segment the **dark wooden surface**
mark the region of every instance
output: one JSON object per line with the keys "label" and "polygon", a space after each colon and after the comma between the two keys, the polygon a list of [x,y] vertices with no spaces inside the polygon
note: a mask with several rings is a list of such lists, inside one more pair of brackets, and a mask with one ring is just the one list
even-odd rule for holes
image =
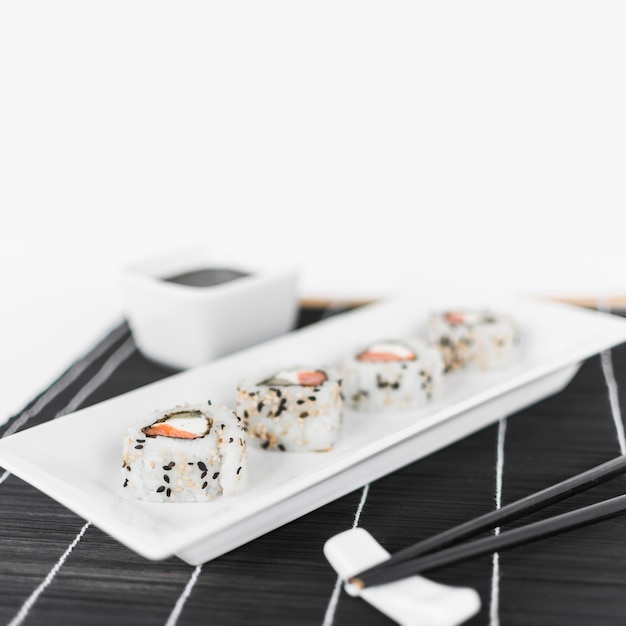
{"label": "dark wooden surface", "polygon": [[[406,467],[197,569],[175,558],[153,563],[140,557],[15,476],[5,475],[0,485],[0,624],[205,625],[380,625],[392,623],[366,603],[336,591],[336,576],[321,554],[325,539],[353,525],[356,517],[390,552],[493,508],[496,501],[496,467],[502,461],[502,504],[509,502],[620,454],[619,405],[610,402],[609,385],[623,404],[626,385],[626,349],[624,345],[589,359],[564,391],[462,441]],[[432,572],[429,578],[451,585],[473,586],[480,594],[484,608],[468,624],[535,625],[622,625],[626,620],[626,515],[526,546]],[[120,347],[132,340],[125,326],[112,338],[105,338],[101,356],[88,355],[74,366],[85,370],[51,401],[39,404],[22,428],[57,417],[106,363],[114,363],[109,376],[84,400],[84,407],[172,374],[144,359],[135,349],[120,363]],[[621,477],[528,518],[537,519],[624,492],[626,479]],[[304,311],[300,323],[313,322],[320,311]],[[22,413],[0,429],[0,436],[14,428]]]}

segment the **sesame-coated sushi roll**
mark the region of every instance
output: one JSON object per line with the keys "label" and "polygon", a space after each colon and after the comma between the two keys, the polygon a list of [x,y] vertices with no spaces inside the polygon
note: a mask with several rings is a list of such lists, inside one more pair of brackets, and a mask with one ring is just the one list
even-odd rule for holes
{"label": "sesame-coated sushi roll", "polygon": [[128,429],[124,438],[122,477],[124,492],[139,499],[160,502],[204,502],[220,495],[232,495],[244,488],[247,478],[247,461],[245,433],[241,419],[227,407],[216,407],[206,404],[178,406],[168,411],[157,411],[140,424]]}
{"label": "sesame-coated sushi roll", "polygon": [[344,362],[343,372],[343,390],[346,406],[354,409],[366,411],[387,410],[402,410],[416,408],[427,404],[440,387],[443,370],[443,360],[436,349],[417,339],[381,341],[371,344],[355,355]]}
{"label": "sesame-coated sushi roll", "polygon": [[452,371],[471,364],[481,369],[487,369],[505,362],[511,357],[518,342],[517,328],[511,317],[497,314],[484,310],[455,310],[433,314],[429,321],[429,336],[433,343],[438,346],[444,358],[446,371]]}
{"label": "sesame-coated sushi roll", "polygon": [[249,440],[264,449],[300,452],[325,451],[331,450],[340,433],[342,413],[341,382],[334,371],[293,368],[277,372],[268,377],[247,379],[240,382],[237,392],[237,411],[243,417]]}

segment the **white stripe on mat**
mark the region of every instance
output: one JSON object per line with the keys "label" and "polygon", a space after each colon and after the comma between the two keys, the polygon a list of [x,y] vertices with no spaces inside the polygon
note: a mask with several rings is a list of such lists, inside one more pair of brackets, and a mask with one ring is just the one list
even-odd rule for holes
{"label": "white stripe on mat", "polygon": [[7,430],[3,433],[2,437],[10,436],[20,428],[29,420],[40,412],[44,407],[78,378],[86,369],[127,332],[125,326],[122,325],[113,330],[108,336],[84,357],[69,368],[53,385],[48,388],[30,408],[24,411],[17,417],[16,417]]}
{"label": "white stripe on mat", "polygon": [[[124,342],[107,360],[93,378],[86,383],[70,401],[66,407],[57,413],[53,418],[56,418],[76,410],[85,399],[107,380],[117,367],[131,355],[135,350],[135,345],[132,337]],[[0,484],[2,484],[11,473],[7,469],[0,477]]]}
{"label": "white stripe on mat", "polygon": [[615,377],[610,349],[601,353],[601,360],[604,377],[607,385],[610,405],[613,421],[615,425],[620,451],[622,455],[626,454],[626,439],[622,417],[619,402],[618,386]]}
{"label": "white stripe on mat", "polygon": [[[504,461],[504,447],[506,432],[506,419],[501,419],[498,426],[496,466],[496,478],[495,501],[496,509],[500,509],[502,504],[502,492]],[[500,577],[499,556],[499,552],[494,552],[492,556],[492,574],[490,598],[490,603],[489,622],[490,626],[499,626],[499,599]],[[495,536],[500,534],[500,527],[494,529]]]}
{"label": "white stripe on mat", "polygon": [[[603,373],[607,387],[612,416],[615,427],[621,454],[626,454],[626,439],[619,401],[618,386],[615,377],[611,353],[611,349],[601,352],[601,361]],[[610,304],[604,300],[600,300],[597,304],[597,308],[601,311],[609,313],[611,312]]]}
{"label": "white stripe on mat", "polygon": [[187,599],[191,593],[192,590],[202,569],[202,565],[198,565],[194,570],[183,592],[177,601],[167,621],[165,626],[175,626],[176,623],[181,613]]}
{"label": "white stripe on mat", "polygon": [[15,617],[11,620],[7,626],[17,626],[23,622],[29,611],[35,603],[40,595],[51,582],[71,552],[78,543],[90,525],[88,521],[82,528],[73,541],[52,568],[44,580],[32,593],[22,606]]}
{"label": "white stripe on mat", "polygon": [[[135,351],[134,341],[130,338],[111,355],[92,379],[84,385],[64,409],[55,416],[57,417],[73,410],[98,387],[105,382],[118,366]],[[38,586],[24,603],[13,620],[7,626],[16,626],[20,625],[40,595],[51,582],[75,546],[79,543],[91,523],[87,522],[71,543],[64,553],[50,571],[42,583]],[[0,479],[0,483],[4,481],[9,472],[7,471]]]}
{"label": "white stripe on mat", "polygon": [[56,414],[55,418],[68,414],[78,409],[85,400],[110,377],[117,368],[122,363],[133,354],[136,348],[133,338],[129,337],[103,365],[99,371],[85,384],[68,404],[67,406]]}
{"label": "white stripe on mat", "polygon": [[[322,626],[331,626],[333,622],[339,598],[342,581],[340,577],[338,576],[326,610]],[[352,528],[356,528],[359,524],[359,520],[369,493],[369,483],[363,489],[361,498],[354,517]]]}

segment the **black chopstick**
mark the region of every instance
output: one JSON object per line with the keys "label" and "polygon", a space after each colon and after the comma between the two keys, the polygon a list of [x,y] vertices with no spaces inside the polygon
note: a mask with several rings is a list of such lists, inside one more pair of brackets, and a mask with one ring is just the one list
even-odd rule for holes
{"label": "black chopstick", "polygon": [[498,527],[507,522],[515,520],[554,503],[596,486],[626,471],[626,456],[620,456],[547,488],[443,532],[397,552],[380,564],[364,570],[352,577],[361,581],[371,580],[371,576],[388,569],[395,569],[398,564],[435,551],[465,539],[481,531]]}
{"label": "black chopstick", "polygon": [[410,576],[482,555],[531,542],[549,536],[616,516],[626,511],[626,495],[621,495],[601,502],[499,534],[467,542],[415,559],[401,562],[397,566],[350,578],[348,582],[362,588],[388,583]]}

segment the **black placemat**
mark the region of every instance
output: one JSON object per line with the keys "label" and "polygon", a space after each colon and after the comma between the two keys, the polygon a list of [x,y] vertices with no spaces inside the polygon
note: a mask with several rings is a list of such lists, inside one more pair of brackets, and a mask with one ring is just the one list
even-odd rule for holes
{"label": "black placemat", "polygon": [[[390,552],[457,523],[539,489],[618,455],[624,443],[619,405],[626,391],[620,383],[626,376],[626,344],[587,360],[566,390],[441,451],[431,455],[200,567],[189,566],[175,557],[157,563],[143,559],[23,481],[0,469],[0,624],[21,624],[236,625],[339,624],[381,625],[393,623],[364,602],[343,594],[321,551],[327,538],[358,523],[368,529]],[[484,608],[468,624],[622,625],[626,611],[626,519],[625,515],[530,545],[432,572],[428,578],[447,584],[474,587],[480,594]],[[173,374],[141,357],[126,326],[122,324],[65,373],[54,385],[0,429],[1,436],[54,418],[80,406],[90,405]],[[625,479],[621,477],[528,519],[536,519],[625,492]],[[302,310],[300,324],[311,323],[330,311]]]}

